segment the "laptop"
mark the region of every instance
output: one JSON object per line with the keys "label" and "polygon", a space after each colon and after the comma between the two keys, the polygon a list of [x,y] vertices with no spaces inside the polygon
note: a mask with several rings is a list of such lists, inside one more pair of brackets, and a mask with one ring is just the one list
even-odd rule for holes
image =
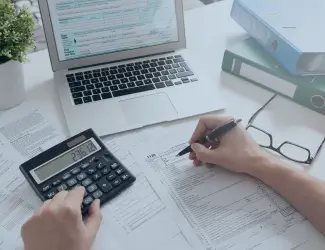
{"label": "laptop", "polygon": [[183,118],[223,109],[224,103],[217,91],[216,84],[200,72],[203,67],[204,62],[196,62],[190,52],[186,47],[182,0],[85,0],[81,1],[53,0],[39,1],[39,4],[55,82],[70,135],[76,134],[91,127],[100,137],[159,123]]}

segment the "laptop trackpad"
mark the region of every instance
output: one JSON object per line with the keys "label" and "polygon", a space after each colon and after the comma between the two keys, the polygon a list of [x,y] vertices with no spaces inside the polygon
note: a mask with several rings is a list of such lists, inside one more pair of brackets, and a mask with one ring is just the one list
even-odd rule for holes
{"label": "laptop trackpad", "polygon": [[166,121],[170,119],[177,114],[177,112],[174,107],[166,93],[159,93],[157,94],[153,94],[121,101],[120,102],[121,107],[128,122],[132,124],[136,124],[147,125],[155,122],[159,122]]}

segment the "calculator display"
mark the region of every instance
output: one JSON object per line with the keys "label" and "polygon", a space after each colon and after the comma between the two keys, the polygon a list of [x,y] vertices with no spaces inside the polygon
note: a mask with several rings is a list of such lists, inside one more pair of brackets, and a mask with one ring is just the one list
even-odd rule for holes
{"label": "calculator display", "polygon": [[93,140],[91,139],[81,144],[75,147],[76,148],[71,149],[65,153],[34,170],[34,174],[39,180],[41,182],[60,172],[70,166],[80,161],[101,149],[100,148],[100,146]]}

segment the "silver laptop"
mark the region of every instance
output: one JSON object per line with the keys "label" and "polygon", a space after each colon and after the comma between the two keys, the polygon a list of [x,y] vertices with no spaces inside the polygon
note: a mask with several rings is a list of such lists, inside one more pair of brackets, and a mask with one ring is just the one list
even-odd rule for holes
{"label": "silver laptop", "polygon": [[201,68],[196,66],[205,62],[195,62],[190,53],[186,48],[182,0],[76,0],[70,1],[62,0],[45,0],[39,2],[51,62],[55,81],[70,134],[75,134],[92,127],[99,136],[103,136],[158,123],[187,117],[217,110],[224,109],[224,103],[221,98],[214,83],[199,72]]}

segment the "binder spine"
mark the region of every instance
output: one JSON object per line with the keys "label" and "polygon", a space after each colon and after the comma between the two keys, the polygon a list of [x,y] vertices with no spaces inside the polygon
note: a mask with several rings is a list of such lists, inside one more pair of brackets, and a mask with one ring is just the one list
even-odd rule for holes
{"label": "binder spine", "polygon": [[240,0],[234,0],[231,12],[231,17],[245,30],[254,38],[255,38],[262,47],[284,68],[289,72],[294,75],[300,75],[297,71],[297,64],[299,60],[301,55],[300,51],[293,46],[289,43],[283,38],[277,34],[275,30],[262,20],[261,20],[248,9],[244,5]]}
{"label": "binder spine", "polygon": [[275,75],[270,71],[266,68],[262,67],[259,65],[236,55],[226,50],[224,56],[222,67],[224,71],[248,81],[290,99],[299,104],[324,115],[325,115],[325,92],[316,88],[313,88],[312,85],[308,86],[300,86],[292,83]]}

